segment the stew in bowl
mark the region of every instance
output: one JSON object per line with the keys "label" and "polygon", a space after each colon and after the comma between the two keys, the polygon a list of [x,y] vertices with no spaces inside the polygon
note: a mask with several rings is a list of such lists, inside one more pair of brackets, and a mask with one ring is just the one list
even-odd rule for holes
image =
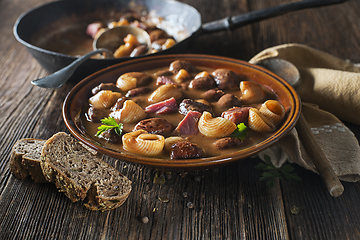
{"label": "stew in bowl", "polygon": [[126,161],[159,168],[172,169],[201,169],[213,167],[232,162],[248,157],[272,145],[285,135],[294,127],[300,113],[300,100],[293,88],[278,76],[260,67],[238,60],[215,56],[191,55],[180,55],[156,56],[150,58],[134,60],[118,64],[100,71],[84,79],[71,90],[64,103],[63,114],[67,126],[73,135],[87,145],[104,154]]}

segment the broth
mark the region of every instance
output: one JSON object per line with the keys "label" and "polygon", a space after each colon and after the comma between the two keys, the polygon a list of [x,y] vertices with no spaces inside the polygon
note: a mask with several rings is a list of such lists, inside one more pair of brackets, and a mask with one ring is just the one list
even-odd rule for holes
{"label": "broth", "polygon": [[[205,153],[205,157],[210,157],[228,154],[250,147],[259,143],[270,136],[272,133],[264,132],[257,132],[250,129],[248,130],[246,139],[242,141],[240,145],[236,147],[221,149],[214,147],[214,145],[218,138],[210,137],[206,136],[199,132],[196,134],[190,135],[186,135],[187,140],[204,150]],[[86,104],[83,108],[81,115],[81,119],[82,123],[89,135],[103,146],[110,149],[127,154],[138,155],[135,153],[129,153],[124,150],[122,143],[115,144],[101,138],[95,137],[96,132],[101,124],[100,122],[93,122],[89,121],[87,114],[90,104]],[[151,89],[150,92],[134,97],[129,97],[128,100],[133,100],[143,109],[152,104],[148,100],[153,91],[157,89],[160,85],[156,85],[157,79],[160,75],[159,73],[162,72],[169,74],[169,67],[143,72],[151,76],[152,80],[150,84],[145,85]],[[200,67],[202,68],[197,67],[195,72],[190,73],[190,79],[182,84],[188,87],[180,87],[184,99],[189,99],[198,100],[206,90],[193,89],[189,88],[188,83],[200,72],[204,72],[212,73],[215,69]],[[165,114],[147,113],[146,119],[153,118],[165,118],[172,126],[174,130],[177,127],[179,123],[185,116],[177,111],[177,112]],[[276,99],[275,95],[264,88],[262,88],[266,95],[262,102],[253,103],[244,105],[241,107],[250,107],[259,108],[264,101],[270,99]],[[131,123],[123,123],[123,129],[126,133],[133,131],[134,127],[138,122]],[[215,102],[209,102],[214,112],[214,117],[220,116],[222,111],[219,108]],[[169,159],[169,153],[165,150],[154,157],[165,159]],[[224,90],[224,92],[239,96],[241,90],[237,89],[232,89],[228,90]],[[110,108],[104,109],[105,116],[108,116],[111,112]],[[251,79],[245,79],[238,75],[241,81],[251,81]],[[173,132],[173,133],[164,137],[173,136],[178,136],[178,134]],[[167,74],[167,78],[174,79],[175,74],[170,76]],[[178,106],[181,100],[178,100],[177,102]],[[115,84],[116,80],[115,78],[113,82]],[[125,95],[126,91],[121,93]]]}

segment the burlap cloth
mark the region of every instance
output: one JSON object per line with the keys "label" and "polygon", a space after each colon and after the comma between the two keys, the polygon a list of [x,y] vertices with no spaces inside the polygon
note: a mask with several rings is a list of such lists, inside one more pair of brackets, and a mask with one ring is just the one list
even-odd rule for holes
{"label": "burlap cloth", "polygon": [[[302,112],[316,138],[328,159],[339,179],[345,181],[356,182],[360,180],[360,149],[358,141],[354,135],[340,120],[360,125],[360,68],[354,64],[308,46],[297,44],[285,44],[264,50],[251,59],[249,63],[255,63],[261,60],[275,57],[287,60],[291,62],[299,69],[301,77],[301,82],[297,90],[303,103],[303,107]],[[263,159],[264,155],[269,155],[276,166],[281,166],[285,161],[294,162],[307,169],[316,172],[314,165],[311,160],[298,137],[296,129],[293,129],[290,134],[285,137],[273,146],[259,153],[259,157]]]}

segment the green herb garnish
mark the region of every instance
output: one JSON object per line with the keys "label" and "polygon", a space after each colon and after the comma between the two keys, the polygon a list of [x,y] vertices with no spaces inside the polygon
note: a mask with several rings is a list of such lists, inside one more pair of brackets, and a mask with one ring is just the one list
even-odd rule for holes
{"label": "green herb garnish", "polygon": [[229,136],[236,137],[241,140],[244,140],[246,137],[248,130],[247,126],[243,123],[241,123],[237,125],[237,129],[235,129],[233,133]]}
{"label": "green herb garnish", "polygon": [[120,136],[121,136],[122,131],[123,127],[123,125],[121,122],[119,125],[113,117],[110,117],[108,118],[101,119],[101,121],[103,124],[104,125],[100,125],[98,128],[99,131],[96,134],[96,136],[98,136],[104,132],[111,129],[114,129],[115,133]]}
{"label": "green herb garnish", "polygon": [[294,168],[290,164],[286,164],[279,168],[275,167],[271,161],[270,157],[268,155],[264,155],[264,160],[265,162],[258,163],[255,167],[255,169],[259,170],[264,171],[261,176],[259,180],[262,181],[266,181],[266,185],[271,189],[274,185],[275,179],[283,179],[299,181],[302,179],[295,173],[293,173]]}

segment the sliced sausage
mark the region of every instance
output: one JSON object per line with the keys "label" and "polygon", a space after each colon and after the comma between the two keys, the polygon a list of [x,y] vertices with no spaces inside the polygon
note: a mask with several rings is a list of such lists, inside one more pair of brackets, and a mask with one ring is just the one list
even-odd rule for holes
{"label": "sliced sausage", "polygon": [[202,149],[194,143],[189,142],[185,141],[181,141],[176,143],[171,146],[170,157],[172,159],[182,159],[199,158],[204,157],[205,153],[204,153],[203,149]]}
{"label": "sliced sausage", "polygon": [[145,119],[139,122],[134,128],[134,130],[144,130],[148,132],[149,133],[156,134],[167,135],[171,133],[173,129],[173,127],[166,119],[160,118],[148,118],[150,119]]}

